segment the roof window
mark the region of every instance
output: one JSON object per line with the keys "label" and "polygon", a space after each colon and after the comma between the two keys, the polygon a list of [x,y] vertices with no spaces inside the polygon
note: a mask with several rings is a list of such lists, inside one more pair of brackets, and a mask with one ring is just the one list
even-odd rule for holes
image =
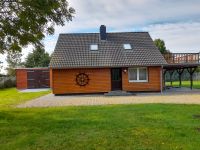
{"label": "roof window", "polygon": [[123,48],[126,50],[131,50],[132,48],[131,44],[123,44]]}
{"label": "roof window", "polygon": [[90,46],[90,50],[95,51],[99,50],[98,49],[98,44],[91,44]]}

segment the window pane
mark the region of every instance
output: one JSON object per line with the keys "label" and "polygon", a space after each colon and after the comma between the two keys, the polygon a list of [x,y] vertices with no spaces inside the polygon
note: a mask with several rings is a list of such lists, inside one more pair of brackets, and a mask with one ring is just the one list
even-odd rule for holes
{"label": "window pane", "polygon": [[147,80],[147,69],[145,68],[139,68],[139,80]]}
{"label": "window pane", "polygon": [[128,50],[132,49],[131,45],[129,44],[123,44],[124,49]]}
{"label": "window pane", "polygon": [[90,50],[98,50],[98,45],[96,44],[91,44],[90,46]]}
{"label": "window pane", "polygon": [[134,69],[129,69],[129,80],[137,80],[137,69],[136,68]]}

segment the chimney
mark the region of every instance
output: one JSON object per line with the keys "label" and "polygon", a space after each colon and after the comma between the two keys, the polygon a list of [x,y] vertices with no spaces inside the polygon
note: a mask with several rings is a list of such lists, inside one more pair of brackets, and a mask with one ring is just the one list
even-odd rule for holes
{"label": "chimney", "polygon": [[101,25],[100,28],[100,40],[106,40],[107,38],[106,30],[106,26],[105,25]]}

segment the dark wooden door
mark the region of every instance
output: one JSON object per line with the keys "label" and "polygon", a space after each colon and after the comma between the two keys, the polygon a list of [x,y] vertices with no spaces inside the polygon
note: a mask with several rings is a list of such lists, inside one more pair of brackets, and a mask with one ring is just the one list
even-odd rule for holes
{"label": "dark wooden door", "polygon": [[48,88],[50,83],[49,78],[49,71],[47,70],[28,70],[27,73],[28,87],[29,89],[36,88]]}
{"label": "dark wooden door", "polygon": [[111,69],[111,80],[112,90],[122,90],[122,76],[121,69],[119,68],[113,68],[115,69]]}
{"label": "dark wooden door", "polygon": [[26,87],[30,89],[37,88],[37,81],[36,77],[37,73],[36,75],[35,70],[28,70],[27,73],[27,79],[28,87]]}
{"label": "dark wooden door", "polygon": [[39,78],[40,82],[40,87],[42,88],[46,88],[50,87],[50,83],[49,74],[49,70],[42,70],[40,73],[40,80]]}

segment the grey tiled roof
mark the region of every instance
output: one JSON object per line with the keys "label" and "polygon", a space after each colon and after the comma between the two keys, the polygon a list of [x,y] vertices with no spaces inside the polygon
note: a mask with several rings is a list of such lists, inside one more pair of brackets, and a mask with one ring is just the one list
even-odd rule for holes
{"label": "grey tiled roof", "polygon": [[[121,32],[117,33],[107,33],[107,40],[105,41],[100,40],[99,33],[91,33],[69,34],[60,34],[50,63],[50,67],[55,68],[79,68],[102,67],[117,67],[140,66],[158,66],[162,65],[167,64],[165,60],[159,51],[155,46],[150,36],[147,32]],[[90,44],[98,44],[99,51],[90,51]],[[123,44],[130,43],[132,47],[132,50],[124,50]]]}

